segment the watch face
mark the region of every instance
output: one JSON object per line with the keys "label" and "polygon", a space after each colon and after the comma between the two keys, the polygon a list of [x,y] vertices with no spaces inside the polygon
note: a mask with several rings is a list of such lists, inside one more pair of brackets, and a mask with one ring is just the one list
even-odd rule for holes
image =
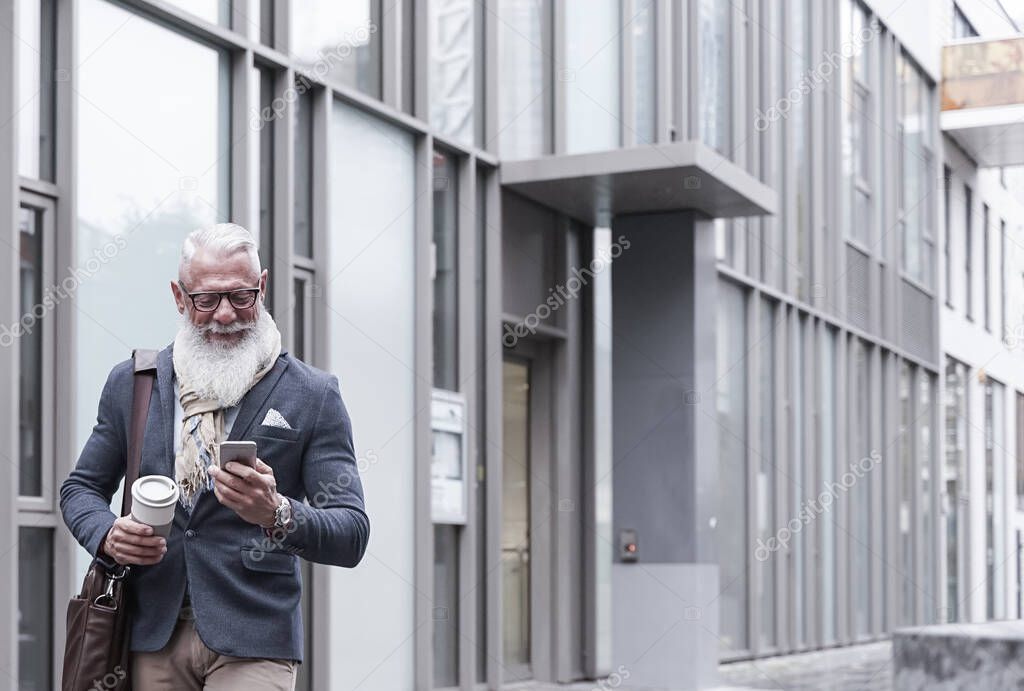
{"label": "watch face", "polygon": [[276,512],[276,523],[279,527],[283,527],[290,521],[291,515],[291,506],[287,499],[284,499]]}

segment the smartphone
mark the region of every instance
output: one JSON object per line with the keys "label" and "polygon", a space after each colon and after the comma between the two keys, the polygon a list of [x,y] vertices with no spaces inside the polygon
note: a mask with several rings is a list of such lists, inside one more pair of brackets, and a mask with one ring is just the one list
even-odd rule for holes
{"label": "smartphone", "polygon": [[255,442],[251,441],[226,441],[219,444],[219,462],[221,469],[230,461],[240,462],[250,467],[255,469],[257,454],[257,447]]}

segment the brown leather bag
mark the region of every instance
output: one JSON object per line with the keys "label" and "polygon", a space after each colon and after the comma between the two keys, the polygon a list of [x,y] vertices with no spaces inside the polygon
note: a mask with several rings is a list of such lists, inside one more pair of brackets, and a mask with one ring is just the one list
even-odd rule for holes
{"label": "brown leather bag", "polygon": [[[62,691],[90,691],[97,688],[125,691],[131,689],[130,643],[131,613],[128,608],[127,590],[130,568],[96,557],[86,573],[80,593],[70,600],[67,611],[67,628],[62,680]],[[121,515],[128,515],[131,510],[131,488],[140,471],[142,442],[155,378],[157,351],[136,349],[133,353],[135,375],[127,461]]]}

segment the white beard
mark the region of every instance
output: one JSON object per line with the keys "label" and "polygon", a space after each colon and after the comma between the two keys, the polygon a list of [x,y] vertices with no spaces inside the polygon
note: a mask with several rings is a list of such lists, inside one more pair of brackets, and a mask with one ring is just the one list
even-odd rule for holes
{"label": "white beard", "polygon": [[[256,321],[248,323],[235,323],[226,327],[212,321],[200,328],[188,320],[187,313],[181,315],[179,330],[174,341],[173,358],[175,368],[182,378],[192,383],[200,397],[220,401],[223,407],[231,407],[238,404],[251,387],[254,375],[264,366],[273,352],[277,330],[276,324],[267,310],[262,308]],[[244,332],[239,341],[229,344],[206,340],[206,332],[225,333]]]}

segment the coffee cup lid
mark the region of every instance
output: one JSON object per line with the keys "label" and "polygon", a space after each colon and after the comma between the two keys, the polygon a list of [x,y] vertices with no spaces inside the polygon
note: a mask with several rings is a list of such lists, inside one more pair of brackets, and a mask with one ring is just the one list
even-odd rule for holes
{"label": "coffee cup lid", "polygon": [[132,487],[133,498],[150,505],[165,505],[177,501],[179,491],[175,482],[168,477],[157,475],[140,477]]}

